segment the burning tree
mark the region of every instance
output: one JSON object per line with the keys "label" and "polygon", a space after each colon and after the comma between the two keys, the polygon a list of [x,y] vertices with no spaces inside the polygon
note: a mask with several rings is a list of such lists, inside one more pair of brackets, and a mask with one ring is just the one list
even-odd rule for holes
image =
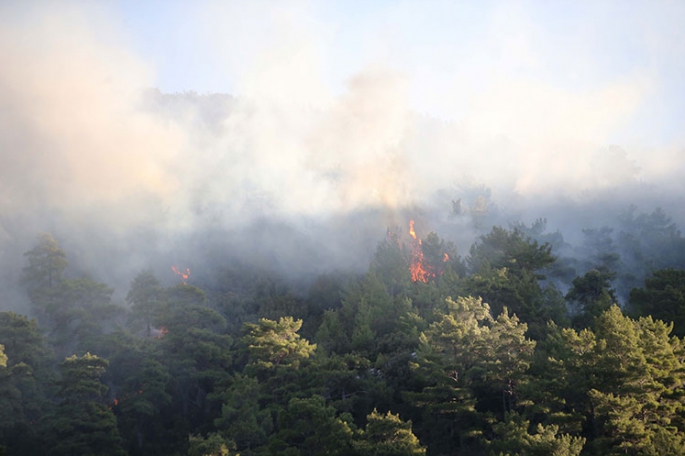
{"label": "burning tree", "polygon": [[438,237],[436,233],[432,232],[427,235],[424,242],[422,239],[418,238],[414,229],[414,220],[410,220],[409,225],[409,233],[411,238],[410,249],[410,270],[412,281],[425,283],[442,275],[451,263],[458,260],[456,249],[453,244],[445,242]]}

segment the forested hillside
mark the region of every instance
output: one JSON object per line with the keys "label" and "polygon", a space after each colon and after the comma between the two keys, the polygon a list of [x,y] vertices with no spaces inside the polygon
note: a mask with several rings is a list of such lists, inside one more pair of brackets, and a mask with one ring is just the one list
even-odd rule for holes
{"label": "forested hillside", "polygon": [[298,286],[252,268],[226,268],[214,285],[197,285],[190,270],[173,264],[178,284],[164,288],[152,270],[142,270],[132,279],[124,304],[112,301],[113,288],[88,276],[70,277],[68,255],[50,234],[41,234],[27,253],[21,281],[32,307],[24,314],[0,312],[0,449],[10,455],[227,455],[422,455],[685,455],[685,319],[685,247],[679,230],[661,210],[627,219],[623,230],[585,230],[584,256],[569,257],[556,253],[572,251],[560,232],[546,233],[544,221],[491,228],[462,256],[436,233],[417,234],[412,220],[407,230],[390,230],[378,244],[367,274],[327,273]]}
{"label": "forested hillside", "polygon": [[685,455],[685,174],[685,1],[439,1],[185,0],[166,1],[0,0],[0,456],[281,456],[343,455],[526,456]]}

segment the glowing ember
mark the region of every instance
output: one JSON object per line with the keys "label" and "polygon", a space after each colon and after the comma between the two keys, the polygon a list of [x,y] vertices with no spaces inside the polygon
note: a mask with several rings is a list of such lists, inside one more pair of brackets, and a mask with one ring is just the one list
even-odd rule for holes
{"label": "glowing ember", "polygon": [[190,270],[186,267],[185,271],[181,270],[175,266],[171,266],[171,270],[177,275],[181,277],[183,284],[186,284],[186,281],[189,279],[190,275]]}
{"label": "glowing ember", "polygon": [[448,262],[450,258],[448,254],[446,253],[444,253],[443,262]]}
{"label": "glowing ember", "polygon": [[[128,400],[136,395],[136,393],[129,393],[124,395],[121,399],[117,398],[112,398],[114,399],[110,402],[109,409],[112,410],[113,408],[118,406],[125,401],[129,401]],[[143,394],[143,391],[144,390],[140,389],[137,391],[137,395]]]}

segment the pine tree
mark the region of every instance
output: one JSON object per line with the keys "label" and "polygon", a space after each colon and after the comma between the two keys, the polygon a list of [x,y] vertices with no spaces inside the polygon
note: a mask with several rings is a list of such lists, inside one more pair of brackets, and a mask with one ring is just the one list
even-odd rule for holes
{"label": "pine tree", "polygon": [[505,455],[510,456],[580,456],[586,439],[578,437],[573,437],[567,434],[559,435],[559,428],[555,425],[544,426],[540,424],[536,425],[534,434],[529,433],[530,422],[515,413],[507,413],[504,421],[493,426],[494,438],[488,444],[489,454],[493,456]]}
{"label": "pine tree", "polygon": [[58,406],[52,422],[55,434],[55,443],[49,454],[55,456],[79,454],[86,456],[122,456],[126,454],[121,447],[121,439],[119,435],[115,416],[103,401],[107,388],[100,380],[108,365],[107,361],[89,353],[79,358],[75,355],[65,359],[60,367],[62,375],[60,393],[61,401]]}
{"label": "pine tree", "polygon": [[426,451],[412,431],[412,423],[402,421],[398,414],[393,414],[389,411],[385,415],[374,409],[367,417],[366,429],[358,431],[352,444],[358,455],[381,456],[412,456],[425,455]]}
{"label": "pine tree", "polygon": [[247,345],[252,363],[267,369],[282,365],[298,366],[301,361],[308,358],[316,348],[316,344],[310,344],[307,340],[300,337],[296,332],[302,327],[302,320],[295,320],[291,317],[281,317],[278,322],[264,318],[260,319],[258,324],[249,323],[245,324],[243,341]]}
{"label": "pine tree", "polygon": [[351,441],[353,432],[349,424],[351,417],[338,417],[334,408],[326,405],[324,397],[316,395],[310,398],[299,399],[295,397],[289,401],[287,408],[280,411],[278,415],[278,431],[270,438],[269,449],[272,455],[320,455],[345,456],[351,453]]}

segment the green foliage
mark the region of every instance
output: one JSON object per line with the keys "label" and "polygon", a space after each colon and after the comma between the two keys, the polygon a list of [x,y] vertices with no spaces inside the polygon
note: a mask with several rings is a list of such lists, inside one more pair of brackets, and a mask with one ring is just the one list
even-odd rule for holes
{"label": "green foliage", "polygon": [[61,401],[58,405],[52,421],[55,435],[55,443],[49,454],[54,455],[122,455],[126,454],[121,447],[121,439],[119,435],[115,416],[104,403],[103,396],[107,388],[100,380],[109,362],[87,352],[82,358],[75,355],[65,359],[61,366],[62,379],[60,383],[60,393]]}
{"label": "green foliage", "polygon": [[123,309],[111,303],[112,289],[87,277],[69,280],[64,279],[62,275],[67,265],[66,255],[50,234],[39,235],[37,246],[25,253],[30,265],[23,270],[23,281],[34,309],[39,318],[51,331],[50,340],[61,354],[68,353],[77,347],[86,350],[93,339],[103,332],[104,325],[123,313]]}
{"label": "green foliage", "polygon": [[426,235],[421,241],[420,248],[423,255],[423,266],[430,278],[430,282],[440,283],[443,279],[445,273],[455,273],[462,276],[465,272],[465,267],[458,255],[456,247],[453,243],[443,241],[436,233],[432,232]]}
{"label": "green foliage", "polygon": [[160,422],[164,422],[164,415],[170,411],[173,397],[168,391],[171,381],[171,377],[166,366],[152,358],[149,354],[135,348],[117,354],[117,359],[112,360],[110,370],[116,370],[118,374],[111,376],[119,387],[115,397],[111,402],[111,406],[118,419],[118,427],[125,444],[125,448],[131,455],[142,454],[160,454],[178,444],[177,439],[168,438],[162,444],[155,441],[158,434],[162,434]]}
{"label": "green foliage", "polygon": [[520,230],[516,229],[509,231],[500,227],[494,227],[488,235],[481,236],[480,242],[473,245],[467,262],[472,272],[477,272],[484,268],[507,268],[516,273],[524,270],[535,271],[542,269],[553,263],[555,258],[551,253],[551,246],[546,243],[540,246],[537,241],[526,238]]}
{"label": "green foliage", "polygon": [[135,277],[131,284],[130,289],[126,297],[126,301],[131,305],[131,318],[132,322],[144,325],[145,329],[145,333],[149,338],[151,335],[151,326],[155,320],[159,319],[160,309],[163,292],[158,280],[154,275],[151,270],[144,270]]}
{"label": "green foliage", "polygon": [[468,262],[473,274],[464,281],[464,293],[473,296],[480,296],[490,304],[494,315],[499,314],[506,307],[530,325],[532,336],[536,339],[540,338],[548,321],[562,319],[565,313],[554,300],[550,300],[548,294],[544,293],[538,281],[545,277],[539,272],[555,262],[555,258],[551,253],[551,246],[547,243],[540,246],[538,242],[525,237],[519,229],[510,231],[494,226],[490,234],[482,236],[480,242],[472,246]]}
{"label": "green foliage", "polygon": [[45,442],[45,430],[42,425],[36,424],[41,418],[51,412],[53,387],[55,376],[52,370],[52,352],[45,346],[45,338],[38,328],[36,321],[12,312],[0,312],[0,344],[4,344],[4,353],[6,357],[6,366],[0,368],[0,444],[5,444],[10,454],[28,455],[40,453]]}
{"label": "green foliage", "polygon": [[[488,305],[479,298],[461,297],[455,300],[447,299],[448,311],[432,324],[422,337],[417,362],[413,367],[418,375],[426,378],[426,385],[421,392],[407,395],[417,405],[425,407],[436,427],[457,438],[452,444],[466,448],[482,431],[483,424],[481,413],[485,412],[502,415],[517,407],[516,397],[519,385],[526,382],[526,372],[531,363],[535,342],[525,338],[526,325],[519,322],[515,316],[510,317],[506,309],[497,319],[493,319]],[[443,442],[444,447],[449,447],[449,442]]]}
{"label": "green foliage", "polygon": [[308,358],[316,348],[316,344],[311,344],[297,334],[302,325],[302,320],[295,320],[291,317],[282,317],[278,322],[264,318],[260,319],[258,324],[249,323],[245,324],[243,341],[249,350],[251,362],[261,367],[270,368],[281,365],[286,365],[297,367],[301,361]]}
{"label": "green foliage", "polygon": [[411,285],[411,276],[409,268],[409,255],[403,247],[401,242],[397,233],[388,232],[388,234],[384,240],[378,244],[371,264],[370,271],[378,276],[388,291],[389,295],[396,296],[401,293],[406,293],[409,289]]}
{"label": "green foliage", "polygon": [[569,329],[560,328],[554,324],[550,324],[545,339],[539,342],[529,373],[531,382],[523,387],[521,393],[522,399],[529,405],[526,409],[528,414],[541,420],[545,423],[554,423],[560,426],[561,431],[577,434],[583,430],[588,409],[587,392],[594,384],[595,377],[592,371],[595,362],[593,352],[597,343],[594,333],[587,329],[580,332]]}
{"label": "green foliage", "polygon": [[[29,252],[23,280],[38,321],[0,311],[0,449],[16,455],[51,454],[209,455],[322,454],[369,455],[430,454],[513,455],[601,456],[610,454],[685,455],[685,342],[671,334],[672,326],[647,315],[674,322],[679,336],[684,278],[681,270],[659,270],[631,295],[631,308],[638,321],[625,316],[616,305],[610,283],[623,284],[628,278],[624,270],[615,277],[608,272],[628,266],[651,245],[663,247],[680,241],[680,233],[660,213],[628,219],[617,236],[611,229],[587,230],[585,260],[565,263],[565,273],[555,272],[551,248],[568,249],[560,233],[545,234],[544,220],[507,230],[496,227],[471,248],[467,270],[452,246],[431,233],[420,243],[425,265],[436,277],[426,282],[411,282],[408,247],[392,234],[379,244],[368,273],[357,276],[326,275],[298,290],[271,274],[256,276],[255,270],[236,268],[208,289],[182,284],[163,289],[150,269],[134,277],[126,298],[129,311],[112,304],[113,289],[90,278],[65,279],[66,255],[48,234]],[[62,381],[55,381],[55,357],[48,344],[60,354],[89,353],[68,357],[61,365]],[[565,299],[551,282],[541,285],[545,273],[571,286]],[[576,310],[575,329],[567,329],[566,299]],[[572,268],[590,271],[570,283]],[[618,248],[633,247],[633,253],[618,257]]]}
{"label": "green foliage", "polygon": [[673,322],[674,326],[673,333],[679,337],[685,336],[685,270],[664,269],[654,271],[651,277],[645,279],[645,288],[634,288],[630,293],[630,307],[633,313],[639,316],[648,316],[668,322]]}
{"label": "green foliage", "polygon": [[23,270],[22,282],[26,289],[32,305],[33,310],[38,316],[42,323],[48,325],[53,328],[64,323],[61,315],[67,311],[64,307],[68,305],[65,301],[63,295],[63,273],[67,266],[66,254],[59,246],[56,240],[49,234],[40,234],[37,240],[37,245],[31,250],[25,253],[29,263]]}
{"label": "green foliage", "polygon": [[25,254],[30,265],[23,270],[23,281],[28,291],[29,296],[34,304],[38,306],[45,304],[49,301],[50,295],[49,291],[59,286],[62,280],[62,275],[68,264],[66,257],[66,253],[60,248],[56,240],[49,233],[43,233],[38,236],[37,245]]}
{"label": "green foliage", "polygon": [[602,436],[595,441],[595,445],[606,445],[614,452],[636,454],[650,447],[657,429],[666,428],[680,440],[685,429],[683,422],[675,412],[681,408],[680,392],[685,384],[684,357],[683,341],[669,337],[672,327],[649,317],[636,321],[622,315],[618,306],[614,306],[599,317],[595,325],[598,341],[596,348],[598,378],[604,380],[590,391],[590,399],[602,424]]}
{"label": "green foliage", "polygon": [[317,455],[321,454],[345,456],[351,454],[351,443],[353,432],[348,421],[349,417],[338,417],[334,408],[326,405],[323,397],[316,395],[309,398],[300,399],[294,398],[290,400],[286,409],[279,412],[278,417],[278,431],[274,434],[269,443],[270,453],[276,455]]}
{"label": "green foliage", "polygon": [[346,328],[343,325],[340,312],[333,310],[327,310],[323,316],[321,324],[316,334],[315,339],[321,347],[330,352],[335,353],[343,353],[349,350],[350,346],[350,338],[347,334]]}
{"label": "green foliage", "polygon": [[489,454],[493,456],[503,455],[514,456],[579,456],[585,443],[585,438],[573,437],[568,434],[558,435],[559,428],[555,425],[545,426],[538,424],[533,435],[529,433],[530,422],[524,419],[515,413],[508,413],[504,421],[493,426],[495,438],[489,442]]}
{"label": "green foliage", "polygon": [[343,304],[340,309],[327,311],[324,315],[316,339],[326,351],[338,353],[354,351],[374,360],[380,355],[393,358],[411,353],[417,345],[418,332],[414,324],[421,320],[409,297],[390,295],[380,277],[371,271],[359,280],[348,285],[343,296]]}
{"label": "green foliage", "polygon": [[569,329],[553,331],[542,346],[544,351],[537,360],[532,372],[536,374],[536,384],[532,386],[530,398],[538,405],[534,409],[550,417],[556,417],[570,430],[578,431],[577,422],[582,425],[593,454],[649,454],[658,439],[660,445],[677,445],[683,436],[684,424],[678,412],[682,406],[682,388],[685,381],[683,341],[670,336],[671,326],[650,317],[633,320],[623,315],[617,306],[613,306],[596,319],[593,329],[579,332]]}
{"label": "green foliage", "polygon": [[412,433],[412,422],[404,422],[400,419],[399,414],[393,414],[389,411],[384,415],[374,409],[367,417],[367,424],[364,430],[358,431],[352,444],[358,455],[393,456],[399,456],[426,455],[426,449],[420,445],[418,438]]}
{"label": "green foliage", "polygon": [[523,375],[531,363],[535,342],[524,337],[527,327],[514,316],[510,317],[506,309],[494,321],[490,314],[488,305],[473,297],[447,301],[450,311],[430,327],[426,334],[433,350],[441,354],[450,377],[458,381],[460,377],[466,386],[481,384],[502,392],[503,412],[513,409],[514,388],[523,379]]}
{"label": "green foliage", "polygon": [[82,278],[63,281],[62,290],[63,305],[58,313],[52,314],[58,323],[58,325],[53,332],[53,338],[58,345],[67,347],[73,339],[77,341],[79,348],[86,349],[93,343],[95,338],[104,332],[105,323],[113,321],[119,315],[123,314],[123,309],[111,302],[111,296],[114,290],[102,283],[97,282],[89,278]]}
{"label": "green foliage", "polygon": [[260,402],[263,397],[258,380],[244,375],[236,375],[232,380],[231,385],[220,394],[222,401],[221,416],[214,421],[216,428],[220,430],[222,435],[234,442],[239,451],[247,450],[257,447],[266,443],[266,439],[273,429],[273,424],[270,411],[261,409]]}
{"label": "green foliage", "polygon": [[213,433],[204,438],[202,436],[192,435],[189,436],[189,443],[188,456],[229,456],[230,451],[234,446],[233,442],[225,440],[224,438],[217,433]]}
{"label": "green foliage", "polygon": [[565,298],[576,307],[577,311],[574,317],[574,326],[579,328],[588,327],[594,319],[607,310],[616,302],[614,290],[610,288],[610,282],[615,276],[615,274],[603,269],[603,270],[594,269],[587,272],[584,276],[573,279],[571,288]]}

